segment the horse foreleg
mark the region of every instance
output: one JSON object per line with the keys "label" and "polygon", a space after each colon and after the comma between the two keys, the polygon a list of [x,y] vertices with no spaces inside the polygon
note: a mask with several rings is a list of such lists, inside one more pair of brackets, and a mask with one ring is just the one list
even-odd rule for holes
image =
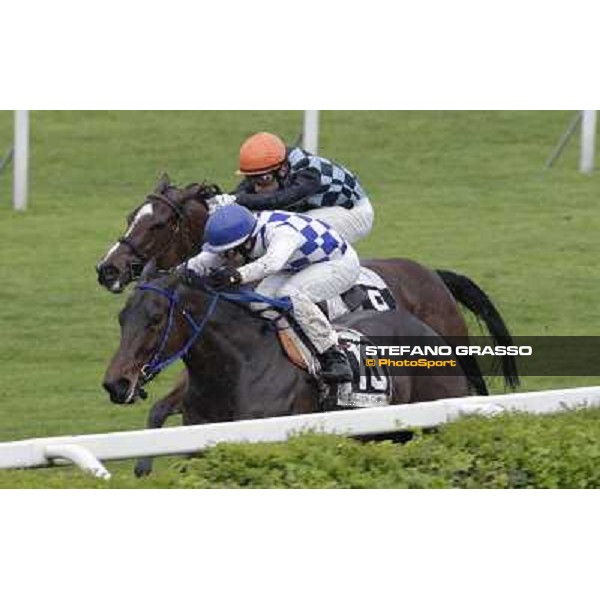
{"label": "horse foreleg", "polygon": [[[184,371],[179,377],[175,387],[168,395],[153,404],[148,415],[146,427],[150,429],[160,429],[171,415],[181,414],[182,408],[183,398],[187,389],[188,383],[187,371]],[[151,473],[153,457],[143,457],[138,460],[134,468],[134,472],[137,477],[147,476]]]}

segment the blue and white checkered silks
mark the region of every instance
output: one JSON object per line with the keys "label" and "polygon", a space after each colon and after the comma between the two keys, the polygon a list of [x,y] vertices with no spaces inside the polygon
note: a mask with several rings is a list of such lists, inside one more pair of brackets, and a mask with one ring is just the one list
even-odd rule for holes
{"label": "blue and white checkered silks", "polygon": [[321,186],[314,195],[307,199],[308,205],[312,208],[316,208],[332,206],[339,206],[349,209],[353,208],[356,202],[367,195],[358,181],[357,177],[344,167],[327,159],[313,155],[300,148],[293,148],[287,156],[292,174],[311,167],[319,172],[321,180]]}
{"label": "blue and white checkered silks", "polygon": [[270,237],[274,230],[281,227],[290,227],[302,235],[306,241],[290,258],[283,270],[297,272],[312,264],[324,262],[339,258],[345,254],[348,246],[345,240],[334,230],[330,226],[323,222],[305,215],[283,211],[263,211],[256,214],[258,221],[252,236],[256,237],[258,247],[254,249],[260,253],[267,249]]}

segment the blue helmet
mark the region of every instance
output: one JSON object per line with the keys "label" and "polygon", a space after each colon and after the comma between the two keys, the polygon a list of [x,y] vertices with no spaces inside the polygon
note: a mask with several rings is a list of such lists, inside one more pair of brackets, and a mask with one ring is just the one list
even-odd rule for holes
{"label": "blue helmet", "polygon": [[204,248],[211,252],[220,253],[237,246],[246,241],[250,236],[256,225],[257,219],[248,209],[240,205],[234,204],[216,210],[214,214],[209,217],[205,229],[204,236],[205,244]]}

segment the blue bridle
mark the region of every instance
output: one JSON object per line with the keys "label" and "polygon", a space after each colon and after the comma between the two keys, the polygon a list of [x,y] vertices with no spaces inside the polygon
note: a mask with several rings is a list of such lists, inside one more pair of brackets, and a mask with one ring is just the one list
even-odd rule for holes
{"label": "blue bridle", "polygon": [[207,286],[203,289],[212,297],[210,306],[199,324],[185,307],[180,307],[180,311],[192,329],[192,335],[181,349],[168,358],[163,359],[162,356],[173,327],[175,311],[180,305],[181,301],[177,292],[146,283],[138,286],[138,290],[155,292],[167,299],[169,303],[167,325],[163,333],[161,341],[151,360],[142,367],[141,372],[142,385],[150,381],[166,368],[174,362],[186,356],[189,351],[200,337],[206,325],[216,310],[218,303],[220,299],[239,304],[248,304],[254,302],[264,303],[285,313],[290,311],[292,307],[291,301],[288,297],[276,299],[268,297],[250,290],[242,289],[238,292],[219,292]]}

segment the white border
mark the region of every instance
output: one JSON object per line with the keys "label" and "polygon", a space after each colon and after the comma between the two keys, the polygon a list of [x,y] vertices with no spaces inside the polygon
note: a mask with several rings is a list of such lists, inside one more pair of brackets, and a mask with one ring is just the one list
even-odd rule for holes
{"label": "white border", "polygon": [[[476,599],[513,597],[586,598],[597,588],[595,555],[584,541],[597,539],[597,494],[581,492],[383,491],[211,492],[68,492],[3,492],[3,513],[27,515],[26,520],[5,519],[0,559],[3,565],[3,589],[19,590],[18,597],[78,599],[85,597],[212,598],[366,598],[387,596]],[[566,516],[567,505],[578,506]]]}
{"label": "white border", "polygon": [[140,4],[111,0],[84,3],[60,0],[50,4],[23,0],[3,7],[4,28],[0,44],[3,54],[1,108],[59,109],[122,108],[233,109],[329,108],[410,109],[524,109],[593,107],[600,97],[595,74],[596,20],[585,17],[587,2],[576,0],[564,6],[530,1],[481,2],[458,0],[452,3],[428,0],[418,2],[326,3],[307,0],[300,5],[272,1],[196,3],[175,0],[167,4],[153,0]]}
{"label": "white border", "polygon": [[[307,1],[302,4],[274,2],[165,3],[86,2],[33,2],[22,0],[2,7],[2,109],[280,108],[505,109],[598,107],[599,94],[596,73],[597,19],[586,18],[588,1],[560,4],[519,1],[490,2],[330,3]],[[505,598],[509,597],[580,598],[596,589],[594,555],[586,540],[598,540],[597,493],[565,492],[409,492],[275,493],[2,492],[3,540],[1,547],[5,597],[34,596],[39,598],[178,597],[378,597],[383,592],[400,597]]]}

